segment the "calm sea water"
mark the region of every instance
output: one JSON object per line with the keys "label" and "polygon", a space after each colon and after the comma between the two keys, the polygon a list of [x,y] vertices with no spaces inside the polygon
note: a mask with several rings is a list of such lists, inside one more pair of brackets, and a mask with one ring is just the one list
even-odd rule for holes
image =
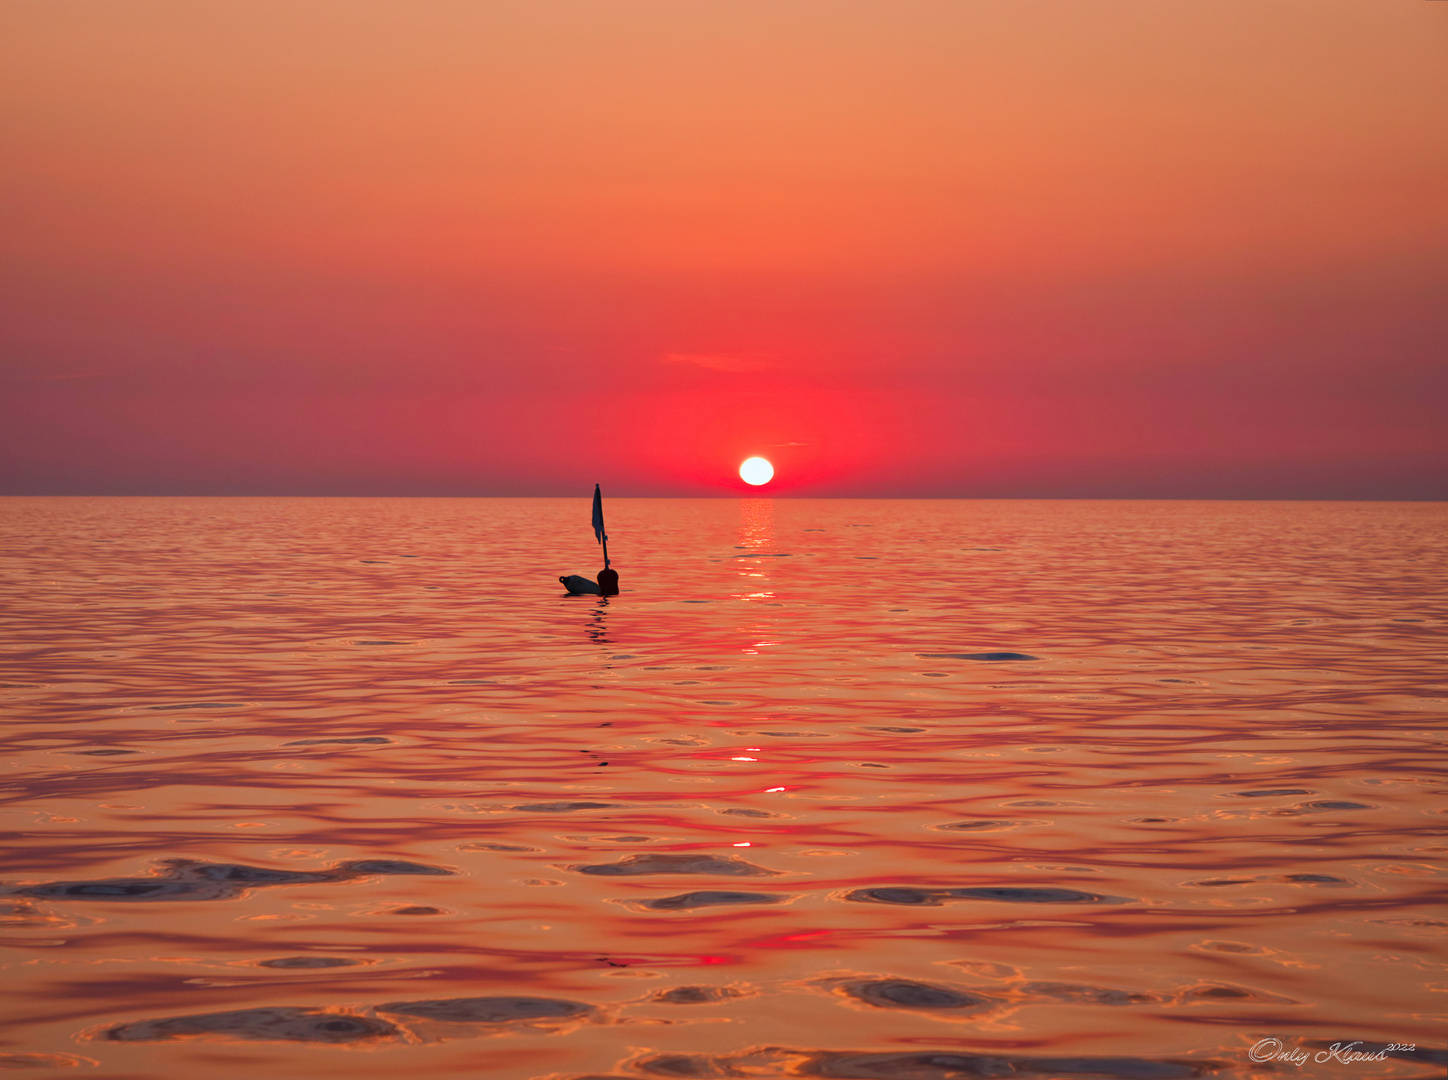
{"label": "calm sea water", "polygon": [[[20,499],[1,500],[7,855],[0,892],[8,1004],[0,1067],[124,1079],[817,1077],[844,1080],[944,1080],[980,1076],[1146,1080],[1199,1076],[1441,1077],[1445,1004],[1444,597],[1448,510],[1443,504],[624,500],[607,504],[620,597],[565,597],[556,577],[599,569],[586,500]],[[1353,1039],[1378,1061],[1315,1057]],[[1253,1064],[1253,1045],[1306,1059]]]}

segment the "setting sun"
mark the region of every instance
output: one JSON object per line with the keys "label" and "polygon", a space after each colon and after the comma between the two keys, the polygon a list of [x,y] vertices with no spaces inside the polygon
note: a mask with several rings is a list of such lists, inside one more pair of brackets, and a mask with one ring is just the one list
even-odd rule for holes
{"label": "setting sun", "polygon": [[774,468],[769,461],[761,457],[751,457],[740,464],[739,475],[746,483],[756,486],[767,484],[774,477]]}

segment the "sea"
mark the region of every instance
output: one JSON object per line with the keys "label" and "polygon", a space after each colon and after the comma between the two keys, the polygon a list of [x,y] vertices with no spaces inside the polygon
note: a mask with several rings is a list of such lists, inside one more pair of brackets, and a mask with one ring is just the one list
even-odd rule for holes
{"label": "sea", "polygon": [[5,853],[0,879],[4,1012],[0,1070],[101,1080],[829,1078],[833,1080],[1135,1080],[1443,1077],[1448,1016],[1445,932],[1448,503],[719,499],[606,501],[618,596],[568,596],[557,579],[602,568],[587,499],[19,498],[0,499],[0,687]]}

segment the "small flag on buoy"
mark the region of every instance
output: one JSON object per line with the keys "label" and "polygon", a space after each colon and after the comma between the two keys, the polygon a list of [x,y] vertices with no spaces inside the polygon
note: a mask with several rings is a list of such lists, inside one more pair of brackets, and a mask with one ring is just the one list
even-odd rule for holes
{"label": "small flag on buoy", "polygon": [[604,529],[604,520],[602,506],[600,486],[596,483],[593,499],[591,524],[595,533],[596,541],[604,545],[605,565],[608,566],[608,561],[606,543],[607,539]]}

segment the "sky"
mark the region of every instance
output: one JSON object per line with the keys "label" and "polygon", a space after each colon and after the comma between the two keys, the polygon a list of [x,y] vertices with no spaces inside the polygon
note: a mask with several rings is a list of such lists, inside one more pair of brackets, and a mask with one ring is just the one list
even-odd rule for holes
{"label": "sky", "polygon": [[1418,0],[114,0],[0,0],[0,495],[590,495],[738,495],[744,457],[770,458],[776,495],[922,497],[1448,499],[1448,4]]}

